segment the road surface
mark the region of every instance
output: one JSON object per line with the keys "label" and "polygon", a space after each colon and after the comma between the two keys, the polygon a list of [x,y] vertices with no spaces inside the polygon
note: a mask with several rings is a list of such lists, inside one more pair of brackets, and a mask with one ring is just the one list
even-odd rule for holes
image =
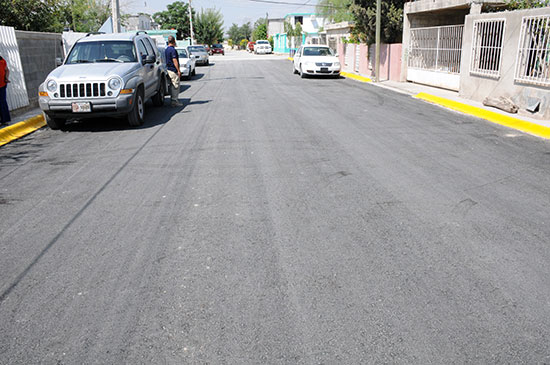
{"label": "road surface", "polygon": [[183,108],[147,108],[145,126],[133,129],[119,121],[99,120],[70,124],[66,131],[43,130],[0,148],[0,364],[162,363],[345,363],[550,363],[550,144],[543,140],[439,108],[389,90],[344,79],[303,79],[292,74],[290,61],[274,57],[263,59],[213,56],[211,66],[197,68],[197,76],[182,87]]}

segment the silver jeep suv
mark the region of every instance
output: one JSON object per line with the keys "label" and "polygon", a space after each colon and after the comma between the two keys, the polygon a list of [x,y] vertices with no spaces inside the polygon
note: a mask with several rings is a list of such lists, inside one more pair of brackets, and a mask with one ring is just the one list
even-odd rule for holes
{"label": "silver jeep suv", "polygon": [[155,106],[163,106],[167,83],[167,72],[155,43],[144,31],[134,33],[106,34],[89,35],[79,40],[71,49],[63,64],[50,73],[45,82],[39,86],[39,104],[44,113],[48,126],[53,129],[60,129],[68,119],[103,117],[126,117],[130,125],[135,126],[142,125],[144,120],[144,103],[151,98]]}

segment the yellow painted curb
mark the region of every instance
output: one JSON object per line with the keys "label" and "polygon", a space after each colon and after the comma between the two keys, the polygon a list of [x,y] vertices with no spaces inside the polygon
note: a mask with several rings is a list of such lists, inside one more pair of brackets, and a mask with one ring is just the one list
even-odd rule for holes
{"label": "yellow painted curb", "polygon": [[346,72],[340,72],[340,75],[345,77],[348,78],[356,80],[362,82],[372,82],[372,80],[370,78],[354,74]]}
{"label": "yellow painted curb", "polygon": [[550,128],[536,124],[517,118],[505,115],[473,106],[465,104],[444,98],[421,92],[413,97],[436,104],[470,115],[481,118],[490,122],[501,125],[521,131],[540,137],[547,139],[550,139]]}
{"label": "yellow painted curb", "polygon": [[289,57],[287,58],[289,61],[293,61],[293,57]]}
{"label": "yellow painted curb", "polygon": [[1,129],[0,130],[0,146],[22,137],[35,131],[46,125],[46,123],[43,115],[39,115]]}

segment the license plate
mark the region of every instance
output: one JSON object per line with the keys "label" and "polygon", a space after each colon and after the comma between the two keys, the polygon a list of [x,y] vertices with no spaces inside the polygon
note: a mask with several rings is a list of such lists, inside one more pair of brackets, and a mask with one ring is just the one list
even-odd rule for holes
{"label": "license plate", "polygon": [[328,68],[326,67],[321,67],[321,72],[328,72]]}
{"label": "license plate", "polygon": [[72,112],[75,113],[86,113],[91,112],[91,104],[88,102],[74,102],[76,103],[72,103]]}

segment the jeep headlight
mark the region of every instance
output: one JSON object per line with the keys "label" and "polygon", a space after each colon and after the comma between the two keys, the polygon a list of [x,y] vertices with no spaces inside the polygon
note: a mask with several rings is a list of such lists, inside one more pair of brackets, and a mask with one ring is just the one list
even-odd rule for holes
{"label": "jeep headlight", "polygon": [[47,90],[53,93],[54,92],[57,90],[57,83],[53,80],[49,80],[47,83]]}
{"label": "jeep headlight", "polygon": [[108,87],[113,90],[117,90],[121,88],[122,84],[120,79],[118,78],[111,78],[108,82]]}

